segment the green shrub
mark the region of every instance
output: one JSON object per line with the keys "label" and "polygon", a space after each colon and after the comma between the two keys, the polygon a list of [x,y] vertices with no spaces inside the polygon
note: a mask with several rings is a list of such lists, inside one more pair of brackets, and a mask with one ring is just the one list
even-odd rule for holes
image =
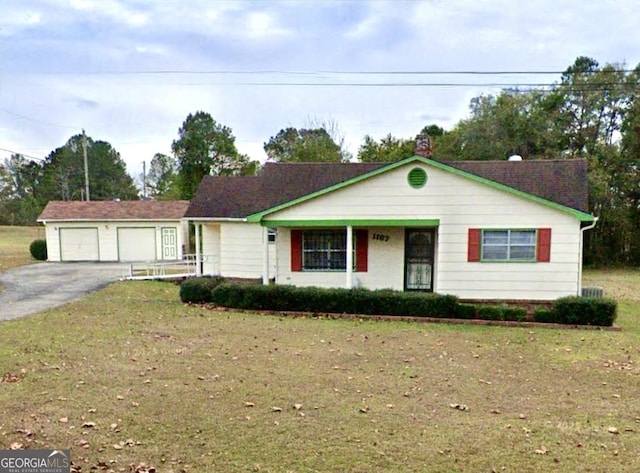
{"label": "green shrub", "polygon": [[202,277],[196,277],[187,279],[182,282],[180,286],[180,298],[183,303],[205,303],[212,302],[212,290],[219,285],[227,281],[225,278],[219,277],[213,277],[206,276]]}
{"label": "green shrub", "polygon": [[571,324],[609,326],[613,325],[617,315],[617,304],[614,300],[606,298],[595,298],[572,296],[562,298],[555,300],[553,306],[553,312],[556,323]]}
{"label": "green shrub", "polygon": [[46,239],[37,239],[32,242],[29,247],[31,255],[34,259],[41,261],[46,261],[48,257],[47,250]]}
{"label": "green shrub", "polygon": [[553,309],[546,308],[542,307],[538,307],[534,309],[533,318],[535,322],[546,323],[554,323],[556,319],[555,313],[554,313]]}
{"label": "green shrub", "polygon": [[477,308],[474,304],[469,304],[459,303],[456,309],[456,313],[455,318],[464,319],[473,319],[477,317]]}
{"label": "green shrub", "polygon": [[510,321],[516,321],[520,322],[525,321],[527,317],[527,313],[526,309],[522,307],[512,306],[504,306],[503,309],[503,320]]}
{"label": "green shrub", "polygon": [[617,316],[617,303],[613,300],[606,298],[594,298],[574,296],[569,296],[558,299],[554,301],[552,309],[538,308],[534,311],[534,320],[538,322],[553,323],[575,325],[585,325],[612,326]]}
{"label": "green shrub", "polygon": [[448,295],[408,293],[387,290],[379,291],[372,291],[365,289],[349,289],[283,286],[279,285],[266,286],[229,284],[221,284],[212,291],[212,302],[222,306],[241,309],[285,311],[298,311],[316,313],[344,313],[368,315],[388,315],[438,317],[454,317],[457,312],[457,297]]}
{"label": "green shrub", "polygon": [[503,309],[501,306],[485,305],[477,305],[477,318],[484,320],[504,320]]}
{"label": "green shrub", "polygon": [[477,305],[477,316],[479,319],[486,320],[513,321],[525,321],[527,314],[526,309],[521,307],[504,305]]}
{"label": "green shrub", "polygon": [[[456,296],[410,292],[401,292],[388,289],[380,290],[301,287],[286,285],[255,285],[227,283],[223,278],[202,277],[189,279],[183,282],[180,289],[180,297],[183,302],[211,302],[224,307],[251,310],[288,311],[318,313],[346,313],[350,314],[456,318],[507,321],[525,321],[527,316],[526,308],[504,305],[460,304]],[[603,298],[566,297],[555,301],[552,308],[536,308],[532,318],[537,322],[607,326],[612,325],[616,317],[617,306],[615,301]]]}

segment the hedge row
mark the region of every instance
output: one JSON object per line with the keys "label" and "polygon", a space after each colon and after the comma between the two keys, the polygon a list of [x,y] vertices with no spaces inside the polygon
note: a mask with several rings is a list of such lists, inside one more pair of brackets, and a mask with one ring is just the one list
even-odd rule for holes
{"label": "hedge row", "polygon": [[[461,304],[456,296],[448,295],[402,292],[390,290],[344,289],[335,288],[299,287],[283,285],[263,285],[228,283],[224,278],[210,277],[185,279],[180,288],[180,297],[183,302],[200,303],[213,303],[223,307],[252,310],[289,311],[319,313],[343,313],[369,315],[380,315],[472,319],[511,321],[523,321],[528,318],[525,308],[503,305]],[[535,309],[534,320],[538,322],[607,326],[612,326],[618,312],[616,302],[609,299],[599,298],[565,297],[555,301],[551,309]]]}
{"label": "hedge row", "polygon": [[187,279],[182,282],[180,286],[180,298],[182,302],[191,303],[209,303],[213,302],[212,295],[212,291],[219,285],[226,282],[226,278],[205,276],[203,277],[196,277]]}
{"label": "hedge row", "polygon": [[320,313],[344,313],[370,315],[389,315],[441,317],[449,317],[456,312],[458,301],[456,297],[450,295],[407,293],[388,290],[371,291],[364,289],[328,289],[312,287],[298,287],[282,285],[257,285],[221,284],[212,291],[212,302],[222,306],[241,309],[258,310],[289,311]]}
{"label": "hedge row", "polygon": [[538,322],[543,322],[578,325],[612,326],[617,316],[617,304],[614,300],[606,298],[596,298],[571,296],[558,299],[554,302],[552,309],[543,309],[539,308],[534,311],[534,320]]}

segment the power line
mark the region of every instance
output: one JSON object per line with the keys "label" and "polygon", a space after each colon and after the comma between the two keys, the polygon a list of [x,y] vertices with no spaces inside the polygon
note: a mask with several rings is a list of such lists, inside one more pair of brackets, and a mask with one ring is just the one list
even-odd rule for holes
{"label": "power line", "polygon": [[0,151],[3,151],[11,153],[15,155],[20,155],[26,158],[27,158],[38,161],[45,161],[45,158],[37,157],[33,156],[20,152],[4,148],[0,148]]}
{"label": "power line", "polygon": [[[290,75],[360,75],[364,76],[373,75],[501,75],[563,75],[568,71],[550,70],[509,70],[487,71],[463,70],[423,71],[413,71],[409,70],[399,71],[364,70],[355,71],[343,70],[281,70],[277,69],[267,70],[202,70],[159,69],[155,70],[124,70],[68,71],[29,72],[29,74],[72,75],[269,75],[273,74]],[[636,69],[615,69],[607,70],[582,71],[568,74],[579,75],[588,75],[622,73],[633,73]]]}
{"label": "power line", "polygon": [[[577,87],[572,85],[566,85],[555,83],[535,83],[513,82],[479,83],[435,82],[190,82],[181,85],[198,85],[263,86],[290,87],[288,86],[315,87],[434,87],[438,88],[473,87],[561,87],[577,91],[596,90],[607,90],[613,86],[619,86],[632,85],[622,82],[581,84]],[[638,87],[638,83],[633,86]]]}
{"label": "power line", "polygon": [[60,128],[71,129],[79,129],[79,127],[64,125],[54,123],[41,120],[24,115],[10,111],[0,107],[0,111],[12,116],[37,123],[43,124],[48,126],[52,126]]}

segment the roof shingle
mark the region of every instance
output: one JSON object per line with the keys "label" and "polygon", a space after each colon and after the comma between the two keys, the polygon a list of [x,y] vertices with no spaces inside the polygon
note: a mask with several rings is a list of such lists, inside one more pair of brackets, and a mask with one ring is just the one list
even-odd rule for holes
{"label": "roof shingle", "polygon": [[[218,177],[206,176],[201,183],[185,215],[190,218],[242,218],[274,207],[391,164],[386,163],[266,163],[257,177]],[[515,162],[509,161],[440,161],[441,163],[567,207],[588,213],[587,162],[580,159],[565,160],[536,160]]]}
{"label": "roof shingle", "polygon": [[183,217],[189,205],[189,201],[50,201],[39,216],[38,221],[60,220],[65,221],[124,220],[178,220]]}

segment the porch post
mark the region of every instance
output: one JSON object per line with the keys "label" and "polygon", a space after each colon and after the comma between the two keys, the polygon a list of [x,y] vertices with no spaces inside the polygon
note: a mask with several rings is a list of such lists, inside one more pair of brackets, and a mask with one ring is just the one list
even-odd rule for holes
{"label": "porch post", "polygon": [[353,286],[353,230],[352,226],[346,226],[346,250],[347,248],[346,257],[346,280],[345,287],[350,290]]}
{"label": "porch post", "polygon": [[263,250],[263,254],[262,285],[269,285],[269,251],[268,230],[267,226],[262,227]]}
{"label": "porch post", "polygon": [[196,267],[196,276],[202,276],[201,259],[201,248],[200,235],[202,224],[195,223],[195,245]]}

